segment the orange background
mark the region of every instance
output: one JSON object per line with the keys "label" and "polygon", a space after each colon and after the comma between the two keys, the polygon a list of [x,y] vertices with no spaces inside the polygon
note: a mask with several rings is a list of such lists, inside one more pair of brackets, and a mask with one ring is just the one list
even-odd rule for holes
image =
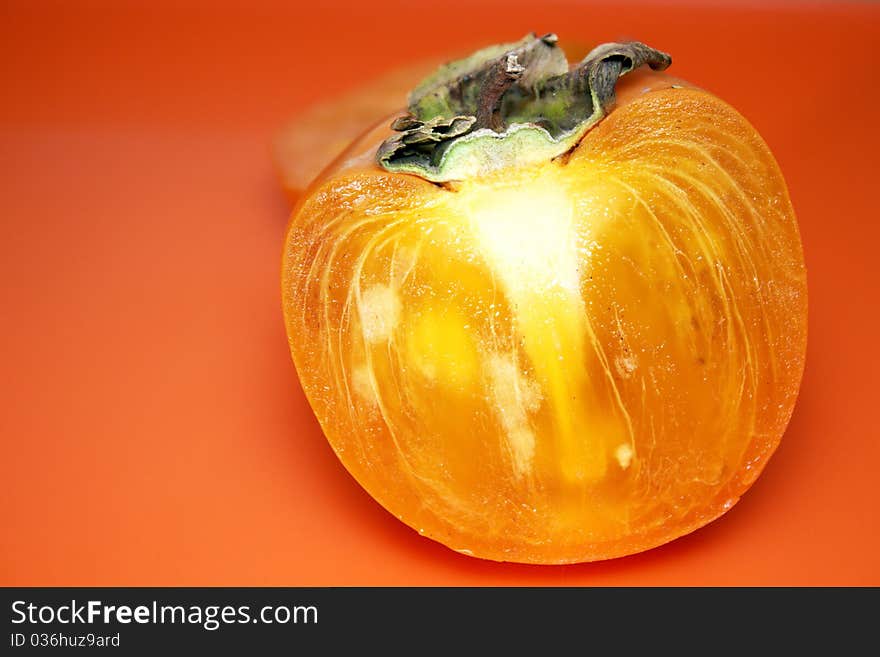
{"label": "orange background", "polygon": [[[413,11],[413,2],[356,2],[322,9],[305,2],[153,2],[119,3],[3,2],[0,12],[0,206],[3,226],[0,424],[3,452],[0,462],[0,584],[13,585],[880,584],[878,275],[876,252],[880,234],[876,205],[880,88],[873,68],[880,39],[880,8],[869,4],[693,5],[540,3],[446,1]],[[650,552],[605,563],[539,568],[474,560],[420,537],[372,502],[339,465],[308,408],[288,354],[280,311],[278,273],[282,235],[288,207],[273,178],[269,140],[291,114],[400,63],[518,37],[530,30],[559,32],[562,43],[637,38],[674,55],[673,73],[719,94],[750,119],[770,144],[786,176],[802,228],[810,285],[810,344],[802,393],[783,444],[756,485],[730,513],[701,531]]]}

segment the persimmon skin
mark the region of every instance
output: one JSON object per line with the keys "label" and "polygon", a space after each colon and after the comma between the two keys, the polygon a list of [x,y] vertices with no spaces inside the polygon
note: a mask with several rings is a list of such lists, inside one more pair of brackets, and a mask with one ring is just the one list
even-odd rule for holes
{"label": "persimmon skin", "polygon": [[804,367],[807,299],[806,275],[796,221],[781,172],[764,142],[744,118],[718,98],[661,73],[636,72],[620,83],[616,108],[584,137],[575,150],[554,162],[441,187],[411,175],[387,173],[373,164],[372,154],[388,130],[380,126],[356,142],[302,195],[286,235],[282,273],[283,304],[291,351],[306,394],[329,441],[346,468],[379,503],[418,532],[465,554],[501,561],[553,564],[609,559],[643,551],[689,533],[725,513],[753,483],[777,447],[792,412]]}

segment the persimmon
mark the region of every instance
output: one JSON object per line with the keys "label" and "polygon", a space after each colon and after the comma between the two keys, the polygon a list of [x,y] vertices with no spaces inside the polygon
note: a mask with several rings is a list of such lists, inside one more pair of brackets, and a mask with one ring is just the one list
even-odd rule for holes
{"label": "persimmon", "polygon": [[282,295],[290,347],[305,393],[333,449],[350,473],[381,505],[418,532],[465,554],[495,560],[551,564],[609,559],[659,546],[711,522],[733,506],[755,480],[776,448],[792,413],[805,361],[807,299],[806,274],[796,219],[781,171],[764,141],[742,115],[714,95],[665,74],[670,56],[637,42],[603,44],[570,66],[553,36],[528,36],[519,42],[491,47],[442,67],[412,90],[406,112],[365,132],[303,193],[291,217],[283,253]]}

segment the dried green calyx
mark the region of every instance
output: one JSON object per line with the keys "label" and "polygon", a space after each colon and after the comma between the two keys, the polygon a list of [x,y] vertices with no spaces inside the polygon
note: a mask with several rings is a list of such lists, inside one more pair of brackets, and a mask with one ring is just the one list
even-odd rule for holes
{"label": "dried green calyx", "polygon": [[414,174],[434,182],[461,180],[513,165],[523,165],[552,159],[572,149],[588,130],[606,115],[614,103],[616,82],[620,77],[645,64],[656,70],[663,70],[671,64],[670,56],[638,42],[608,43],[595,48],[577,65],[571,68],[554,34],[542,36],[529,35],[515,43],[490,46],[464,59],[447,64],[426,79],[410,94],[407,114],[396,119],[391,126],[397,133],[382,143],[377,153],[378,163],[387,170]]}

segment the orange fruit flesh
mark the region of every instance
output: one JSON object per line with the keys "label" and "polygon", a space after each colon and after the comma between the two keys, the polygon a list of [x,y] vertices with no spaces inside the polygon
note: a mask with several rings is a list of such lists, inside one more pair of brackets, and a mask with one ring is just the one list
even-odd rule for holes
{"label": "orange fruit flesh", "polygon": [[795,401],[803,368],[806,336],[806,280],[797,226],[783,178],[768,148],[745,119],[713,95],[691,88],[657,88],[625,99],[566,158],[441,188],[412,176],[390,174],[350,157],[311,188],[291,219],[284,255],[283,298],[290,347],[306,394],[334,450],[350,472],[377,501],[408,525],[456,550],[488,559],[535,563],[569,563],[618,557],[662,544],[702,526],[731,507],[756,478],[780,440]]}

